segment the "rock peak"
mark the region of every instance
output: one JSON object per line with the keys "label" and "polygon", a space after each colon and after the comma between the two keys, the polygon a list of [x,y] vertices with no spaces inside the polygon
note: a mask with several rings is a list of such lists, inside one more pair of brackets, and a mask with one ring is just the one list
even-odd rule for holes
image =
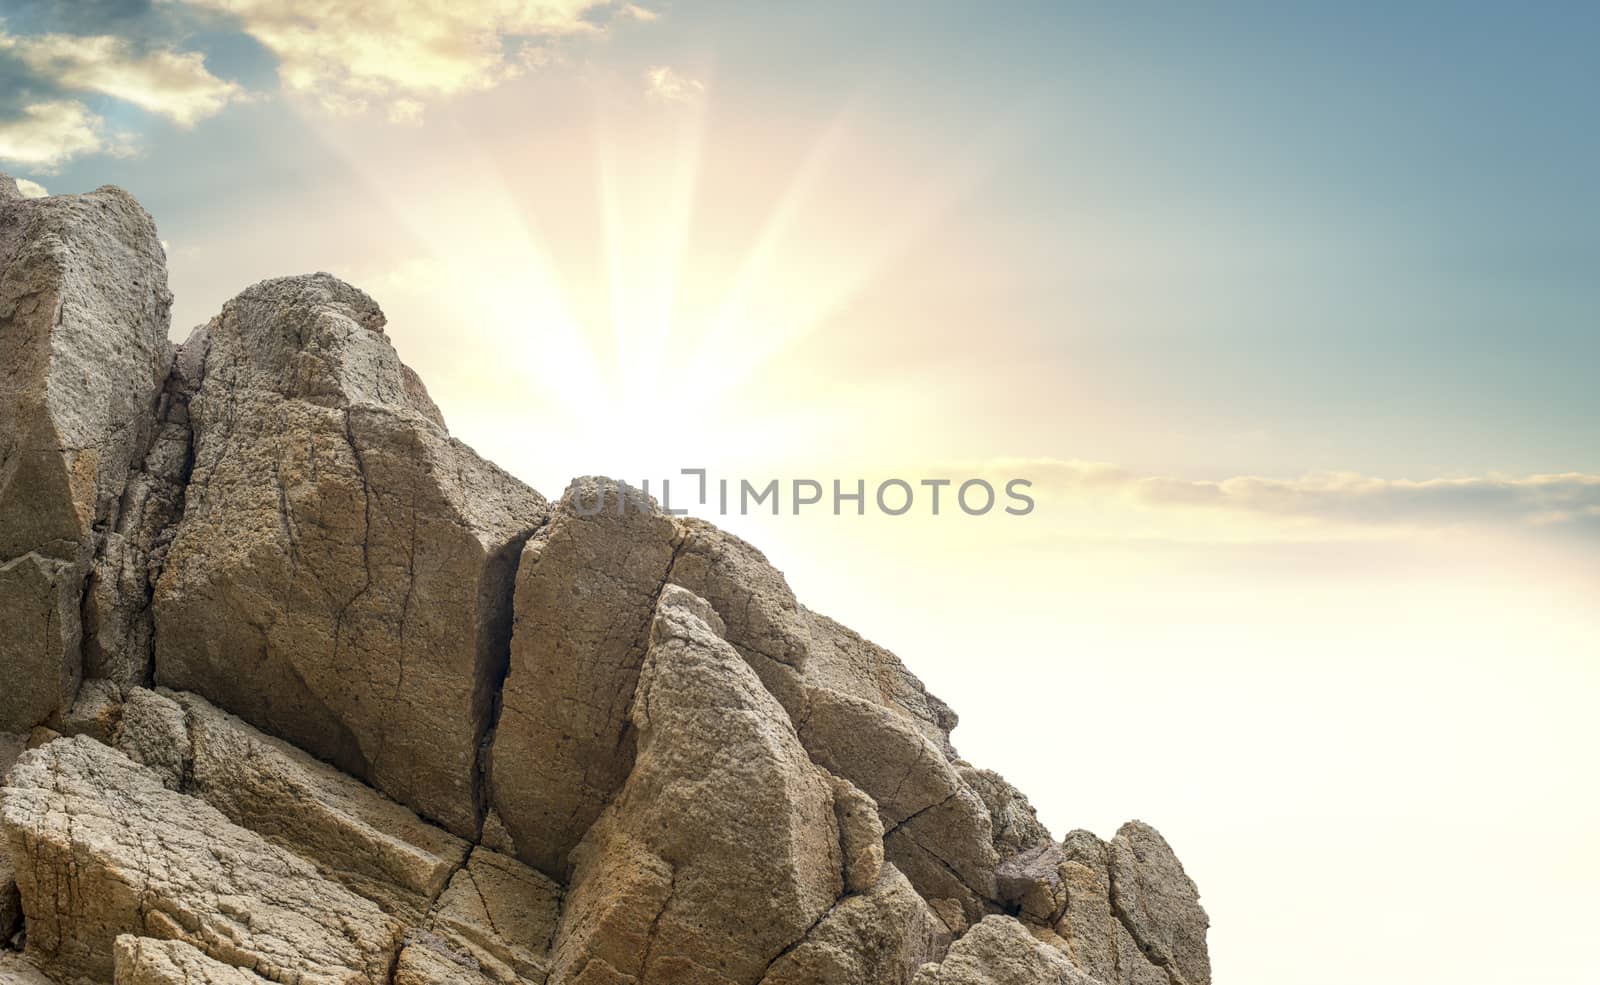
{"label": "rock peak", "polygon": [[150,216],[117,188],[24,202],[16,181],[0,181],[0,646],[0,985],[189,985],[1210,985],[1206,916],[1193,883],[1156,829],[1131,821],[1107,841],[1082,831],[1056,842],[1019,789],[959,757],[950,740],[957,718],[896,655],[806,607],[760,550],[707,522],[671,515],[641,493],[623,510],[593,508],[612,479],[581,477],[554,504],[452,437],[418,376],[399,359],[375,299],[326,272],[251,285],[176,350],[169,343],[165,259]]}

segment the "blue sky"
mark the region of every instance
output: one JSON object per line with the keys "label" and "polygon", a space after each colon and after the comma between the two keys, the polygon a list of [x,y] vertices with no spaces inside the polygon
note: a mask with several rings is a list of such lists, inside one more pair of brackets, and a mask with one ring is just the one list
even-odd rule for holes
{"label": "blue sky", "polygon": [[[1266,420],[1285,433],[1270,465],[1291,471],[1339,468],[1407,475],[1600,469],[1590,425],[1600,407],[1588,374],[1600,353],[1596,270],[1600,268],[1600,129],[1586,125],[1600,81],[1593,50],[1600,28],[1593,5],[1409,4],[1404,9],[1301,4],[1189,5],[1182,11],[1135,5],[824,5],[677,3],[646,24],[594,7],[581,15],[612,26],[604,36],[554,36],[547,44],[574,62],[634,75],[663,62],[712,80],[716,113],[730,120],[769,115],[820,128],[844,106],[855,106],[890,141],[926,157],[952,154],[1004,126],[1013,142],[933,235],[981,239],[1012,280],[1005,310],[980,315],[1037,361],[1139,394],[1159,394],[1158,412],[1216,432]],[[131,158],[86,153],[49,167],[12,160],[10,170],[67,190],[120,181],[140,194],[173,232],[186,232],[238,195],[295,206],[350,190],[274,80],[275,59],[239,19],[197,3],[8,4],[7,31],[22,38],[43,30],[128,37],[136,50],[201,51],[212,76],[241,84],[240,96],[186,129],[104,92],[72,92],[0,53],[8,78],[27,78],[31,96],[80,98],[133,147]],[[563,65],[516,78],[517,126],[539,126],[542,99],[560,100]],[[431,121],[469,115],[493,93],[475,92],[426,98]],[[1182,464],[1177,441],[1142,465],[1254,465],[1210,448]],[[1084,450],[1035,448],[1029,453],[1071,455]]]}
{"label": "blue sky", "polygon": [[119,183],[156,215],[168,252],[177,340],[254,280],[323,268],[366,288],[384,305],[399,353],[421,373],[457,435],[552,496],[577,473],[659,477],[693,465],[746,476],[1032,475],[1041,507],[1024,521],[721,518],[780,563],[806,602],[892,647],[962,712],[959,748],[1026,788],[1056,833],[1143,816],[1169,835],[1204,891],[1220,982],[1589,984],[1600,970],[1579,947],[1599,918],[1600,796],[1592,786],[1600,650],[1600,154],[1600,8],[1592,4],[827,4],[474,0],[180,0],[59,4],[0,1],[0,168],[58,194]]}

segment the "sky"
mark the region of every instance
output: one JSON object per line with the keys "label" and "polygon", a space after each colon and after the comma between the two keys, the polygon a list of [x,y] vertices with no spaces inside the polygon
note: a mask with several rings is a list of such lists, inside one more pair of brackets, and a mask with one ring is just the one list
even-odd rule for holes
{"label": "sky", "polygon": [[[0,166],[41,194],[124,186],[156,216],[168,253],[177,341],[257,279],[327,269],[375,295],[401,355],[423,375],[456,435],[551,496],[585,472],[691,487],[685,467],[732,479],[867,483],[867,515],[821,507],[712,518],[763,547],[807,603],[890,647],[962,713],[956,746],[1024,788],[1056,835],[1142,817],[1166,833],[1203,892],[1217,982],[1575,984],[1600,979],[1592,938],[1600,877],[1600,440],[1600,126],[1600,9],[1591,4],[988,4],[594,3],[587,0],[99,0],[69,4],[0,0]],[[931,512],[921,479],[1031,481],[1029,514]],[[874,508],[873,489],[900,477],[920,496],[903,517]]]}

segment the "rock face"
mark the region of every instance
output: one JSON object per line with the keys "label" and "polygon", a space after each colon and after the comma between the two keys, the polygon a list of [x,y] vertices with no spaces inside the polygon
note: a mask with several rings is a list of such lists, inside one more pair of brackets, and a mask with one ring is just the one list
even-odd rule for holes
{"label": "rock face", "polygon": [[168,791],[154,775],[112,749],[85,737],[58,740],[25,754],[13,770],[0,810],[24,903],[28,952],[44,970],[66,978],[111,979],[115,938],[125,933],[183,940],[231,964],[252,968],[274,980],[382,981],[402,929],[373,904],[320,877],[310,863],[237,826],[205,803]]}
{"label": "rock face", "polygon": [[176,350],[167,343],[165,272],[151,219],[119,190],[26,202],[0,177],[0,669],[0,985],[1210,985],[1206,915],[1179,860],[1155,829],[1132,821],[1107,842],[1083,831],[1056,842],[1019,789],[959,757],[951,738],[957,717],[890,652],[799,603],[780,572],[753,546],[604,478],[578,478],[554,506],[450,437],[419,379],[397,358],[373,299],[326,274],[268,281],[247,290]]}
{"label": "rock face", "polygon": [[[741,657],[716,633],[721,624],[704,601],[673,586],[662,593],[650,631],[650,645],[630,717],[638,731],[638,758],[622,791],[580,844],[571,895],[558,932],[554,964],[556,982],[602,982],[623,975],[646,981],[754,984],[783,951],[801,939],[843,893],[844,863],[830,777],[811,762],[779,707]],[[740,790],[738,799],[707,795],[718,788]]]}
{"label": "rock face", "polygon": [[188,406],[195,455],[183,515],[154,596],[157,681],[197,693],[369,782],[463,837],[476,838],[480,821],[479,748],[489,726],[510,630],[510,588],[522,542],[547,516],[545,500],[448,437],[438,412],[382,333],[385,318],[371,298],[327,275],[259,283],[229,304],[190,344],[203,349],[199,386]]}
{"label": "rock face", "polygon": [[629,712],[637,687],[652,616],[680,539],[675,525],[655,504],[609,481],[587,478],[574,482],[554,511],[551,522],[526,544],[518,573],[510,668],[492,754],[492,803],[524,861],[559,879],[567,876],[568,855],[622,786],[632,765],[634,737]]}
{"label": "rock face", "polygon": [[0,731],[25,732],[69,706],[82,676],[84,640],[96,627],[83,624],[85,587],[108,529],[116,528],[130,472],[141,462],[156,426],[155,407],[172,357],[166,337],[171,297],[166,286],[164,256],[153,222],[135,200],[116,188],[103,188],[87,195],[29,199],[0,194],[0,397],[0,623],[10,628],[0,639],[0,664],[13,671],[0,698]]}
{"label": "rock face", "polygon": [[914,985],[1091,985],[1092,980],[1058,952],[1032,937],[1022,924],[1011,918],[996,915],[985,918],[953,945],[948,955],[941,963],[924,965],[914,978]]}

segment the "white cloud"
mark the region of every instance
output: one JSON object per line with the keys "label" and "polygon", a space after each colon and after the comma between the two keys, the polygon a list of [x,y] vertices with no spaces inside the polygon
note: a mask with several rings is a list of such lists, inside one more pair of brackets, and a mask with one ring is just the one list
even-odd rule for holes
{"label": "white cloud", "polygon": [[420,111],[423,99],[489,88],[520,74],[535,62],[532,40],[600,33],[602,27],[585,15],[610,7],[606,0],[397,0],[385,3],[357,0],[183,0],[190,6],[236,15],[240,28],[277,56],[280,79],[289,90],[313,96],[330,112],[361,112],[376,102],[401,121],[413,121]]}
{"label": "white cloud", "polygon": [[83,103],[73,100],[51,100],[24,105],[20,117],[0,121],[0,159],[25,164],[45,173],[50,173],[73,156],[107,149],[103,120],[91,112]]}
{"label": "white cloud", "polygon": [[656,21],[659,17],[656,12],[635,4],[627,4],[621,11],[622,15],[635,20],[648,23]]}
{"label": "white cloud", "polygon": [[48,190],[43,186],[31,180],[18,178],[15,182],[20,193],[26,198],[41,198],[49,196]]}
{"label": "white cloud", "polygon": [[99,93],[131,104],[185,126],[214,115],[231,101],[244,95],[240,85],[217,78],[208,71],[201,53],[162,49],[142,52],[125,39],[111,36],[80,36],[56,34],[13,36],[0,33],[0,51],[5,51],[42,78],[64,90]]}
{"label": "white cloud", "polygon": [[705,88],[703,82],[684,76],[669,66],[655,66],[646,71],[646,84],[645,95],[650,100],[663,103],[679,103],[692,101],[704,92]]}

